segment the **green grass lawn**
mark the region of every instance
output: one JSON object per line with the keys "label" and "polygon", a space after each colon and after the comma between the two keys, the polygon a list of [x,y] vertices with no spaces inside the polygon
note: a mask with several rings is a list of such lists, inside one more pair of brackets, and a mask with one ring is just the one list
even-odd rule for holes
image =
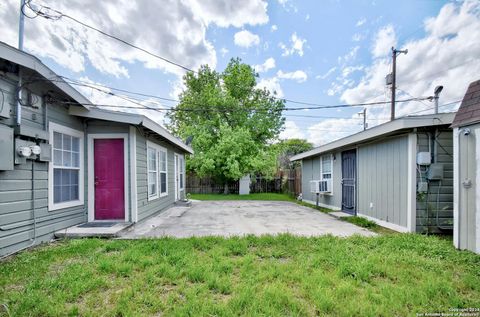
{"label": "green grass lawn", "polygon": [[242,195],[232,194],[189,194],[189,199],[202,200],[248,200],[285,201],[292,201],[293,203],[296,199],[286,194],[274,193],[257,193],[255,194]]}
{"label": "green grass lawn", "polygon": [[312,316],[321,315],[344,316],[414,316],[418,312],[447,312],[452,308],[480,308],[480,256],[455,250],[449,241],[430,236],[398,234],[389,236],[338,238],[328,236],[317,238],[304,238],[285,235],[274,237],[206,238],[139,240],[110,240],[88,239],[59,242],[22,253],[0,264],[0,312],[3,303],[10,313],[2,312],[6,316],[172,316]]}

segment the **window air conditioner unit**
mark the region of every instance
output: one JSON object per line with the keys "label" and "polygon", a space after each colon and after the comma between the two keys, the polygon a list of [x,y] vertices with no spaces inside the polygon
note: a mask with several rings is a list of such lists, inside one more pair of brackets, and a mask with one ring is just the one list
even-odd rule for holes
{"label": "window air conditioner unit", "polygon": [[330,193],[331,191],[332,183],[332,179],[326,179],[324,180],[318,180],[310,181],[311,191],[313,193]]}

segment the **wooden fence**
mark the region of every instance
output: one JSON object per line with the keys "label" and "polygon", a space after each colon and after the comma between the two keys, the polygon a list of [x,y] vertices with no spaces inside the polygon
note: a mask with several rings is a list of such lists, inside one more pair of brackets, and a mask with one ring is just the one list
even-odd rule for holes
{"label": "wooden fence", "polygon": [[[259,175],[251,176],[250,193],[285,193],[296,196],[301,193],[301,168],[279,171],[275,177],[271,179]],[[186,189],[187,193],[198,194],[219,194],[224,193],[224,185],[209,177],[205,177],[201,178],[193,173],[187,173]],[[229,192],[233,194],[239,194],[239,181],[233,181],[228,184]]]}

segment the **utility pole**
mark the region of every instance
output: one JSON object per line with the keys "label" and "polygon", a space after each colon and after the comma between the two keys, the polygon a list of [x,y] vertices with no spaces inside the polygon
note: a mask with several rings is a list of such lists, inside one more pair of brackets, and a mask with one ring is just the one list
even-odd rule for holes
{"label": "utility pole", "polygon": [[[18,76],[18,81],[17,90],[18,90],[16,110],[16,122],[17,126],[21,126],[22,108],[21,102],[22,94],[22,84],[23,86],[22,78],[22,74],[21,67],[19,67]],[[22,51],[23,51],[24,27],[24,16],[23,12],[25,4],[25,0],[20,0],[20,7],[19,24],[18,45],[18,49]]]}
{"label": "utility pole", "polygon": [[408,53],[408,49],[402,50],[398,50],[393,47],[391,48],[392,52],[392,80],[391,95],[392,93],[391,100],[391,120],[392,122],[395,118],[395,108],[396,88],[396,59],[398,54],[402,53],[406,54]]}
{"label": "utility pole", "polygon": [[364,107],[363,111],[359,112],[358,114],[359,116],[363,116],[363,130],[366,130],[368,126],[366,120],[366,115],[367,109],[365,108]]}
{"label": "utility pole", "polygon": [[24,18],[23,11],[25,4],[25,0],[20,0],[20,10],[19,21],[18,48],[19,50],[23,50],[23,46],[24,30]]}

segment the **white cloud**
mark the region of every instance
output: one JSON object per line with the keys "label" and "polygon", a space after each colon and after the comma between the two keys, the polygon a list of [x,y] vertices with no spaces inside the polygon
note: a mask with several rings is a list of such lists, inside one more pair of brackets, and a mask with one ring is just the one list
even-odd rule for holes
{"label": "white cloud", "polygon": [[373,46],[372,51],[373,56],[377,58],[388,55],[391,51],[391,47],[396,45],[397,41],[395,31],[392,25],[387,25],[379,30],[376,35]]}
{"label": "white cloud", "polygon": [[225,55],[230,51],[227,49],[228,48],[222,47],[220,51],[223,58],[224,56],[225,58]]}
{"label": "white cloud", "polygon": [[288,79],[297,81],[299,83],[305,82],[308,78],[307,74],[303,71],[302,70],[298,70],[293,72],[286,72],[286,73],[281,70],[280,69],[277,73],[277,77],[281,79]]}
{"label": "white cloud", "polygon": [[[165,108],[166,106],[161,104],[158,100],[152,98],[143,100],[132,99],[132,97],[115,92],[115,96],[109,93],[113,92],[99,83],[95,82],[87,77],[82,77],[78,80],[91,87],[75,85],[73,86],[76,88],[93,103],[99,105],[105,105],[100,108],[112,111],[118,111],[136,114],[141,114],[146,116],[162,125],[165,125],[165,112],[145,109],[142,109],[142,105],[149,108]],[[133,102],[130,102],[125,99],[131,99]],[[118,108],[118,106],[122,106],[124,108]],[[112,107],[105,106],[107,105],[112,105]]]}
{"label": "white cloud", "polygon": [[[233,26],[238,27],[268,23],[267,2],[260,0],[247,0],[242,2],[242,6],[238,6],[236,1],[165,0],[160,2],[143,0],[133,1],[124,0],[113,2],[89,0],[56,1],[52,0],[44,0],[42,3],[70,15],[87,24],[94,26],[154,53],[193,69],[205,64],[215,67],[217,62],[215,49],[206,36],[206,29],[211,23],[221,27]],[[40,17],[33,19],[25,19],[25,50],[40,57],[49,58],[74,72],[83,72],[89,63],[100,72],[119,77],[128,77],[128,66],[133,63],[139,63],[148,68],[156,68],[182,77],[184,71],[179,68],[85,28],[67,19],[61,19],[57,21],[47,20]],[[17,46],[18,15],[11,12],[18,12],[18,2],[10,0],[0,4],[0,18],[1,40],[13,46]]]}
{"label": "white cloud", "polygon": [[344,55],[337,58],[339,64],[346,64],[354,60],[355,59],[360,48],[360,46],[356,45],[358,46],[352,47],[350,51]]}
{"label": "white cloud", "polygon": [[363,19],[358,20],[356,24],[356,27],[359,27],[363,25],[367,22],[366,18],[361,18]]}
{"label": "white cloud", "polygon": [[233,26],[239,28],[246,24],[253,25],[258,25],[267,23],[269,20],[267,13],[268,2],[261,0],[243,0],[240,7],[236,1],[214,1],[192,0],[185,1],[190,5],[192,12],[201,17],[205,24],[213,23],[221,27],[226,27]]}
{"label": "white cloud", "polygon": [[276,67],[275,60],[273,57],[271,57],[267,59],[263,64],[257,65],[254,66],[255,71],[259,73],[263,72],[267,72],[267,71]]}
{"label": "white cloud", "polygon": [[359,33],[355,33],[352,37],[352,41],[354,42],[358,42],[362,41],[365,37],[365,36]]}
{"label": "white cloud", "polygon": [[[480,3],[476,2],[448,3],[441,10],[437,16],[426,20],[424,24],[426,36],[422,38],[402,43],[402,47],[410,49],[408,54],[399,56],[397,64],[397,100],[415,97],[432,95],[435,86],[441,85],[445,87],[440,97],[440,105],[453,101],[460,100],[463,96],[469,83],[478,79],[480,71],[480,41]],[[385,75],[390,72],[390,56],[378,54],[372,50],[373,63],[369,66],[344,66],[338,81],[334,82],[330,88],[329,93],[334,94],[341,92],[340,86],[351,79],[353,71],[365,71],[358,83],[349,88],[345,89],[341,95],[341,100],[346,103],[357,103],[389,100],[390,96],[386,95]],[[354,115],[351,119],[333,119],[325,120],[309,128],[307,139],[317,145],[323,144],[348,135],[345,131],[357,132],[362,129]],[[397,117],[412,114],[421,114],[432,113],[433,102],[425,101],[397,104],[396,113]],[[385,122],[390,115],[388,105],[368,106],[367,116],[371,126],[377,124]],[[453,110],[459,104],[440,109],[440,111]],[[386,34],[390,33],[390,41],[395,35],[387,29]],[[388,45],[384,46],[389,49]]]}
{"label": "white cloud", "polygon": [[272,25],[271,28],[271,32],[274,32],[278,30],[278,26],[276,25]]}
{"label": "white cloud", "polygon": [[308,13],[305,17],[305,21],[306,21],[310,20],[310,16]]}
{"label": "white cloud", "polygon": [[331,75],[337,68],[338,67],[333,67],[331,68],[325,73],[321,75],[318,75],[314,78],[319,79],[323,79],[321,80],[325,79]]}
{"label": "white cloud", "polygon": [[246,48],[248,48],[251,46],[255,46],[259,44],[260,42],[260,37],[257,35],[250,32],[246,30],[243,30],[236,33],[235,33],[234,37],[234,41],[235,45]]}
{"label": "white cloud", "polygon": [[284,95],[281,87],[279,82],[279,78],[275,77],[270,77],[272,78],[264,78],[260,80],[257,84],[257,88],[263,89],[264,88],[271,92],[272,94],[275,93],[277,97],[281,98],[285,96]]}
{"label": "white cloud", "polygon": [[364,128],[360,125],[361,121],[353,117],[350,119],[332,119],[324,120],[318,123],[311,126],[307,129],[308,137],[307,135],[307,140],[312,143],[316,146],[319,146],[360,131]]}
{"label": "white cloud", "polygon": [[279,138],[283,140],[288,139],[305,139],[305,135],[294,121],[290,121],[288,120],[286,121],[285,122],[285,129],[280,133]]}
{"label": "white cloud", "polygon": [[303,56],[304,53],[303,48],[306,42],[306,39],[303,39],[297,36],[296,32],[295,32],[291,35],[290,42],[290,46],[287,46],[287,45],[283,43],[279,43],[279,47],[283,50],[282,56],[287,56],[295,54],[295,53],[299,55],[299,56]]}

